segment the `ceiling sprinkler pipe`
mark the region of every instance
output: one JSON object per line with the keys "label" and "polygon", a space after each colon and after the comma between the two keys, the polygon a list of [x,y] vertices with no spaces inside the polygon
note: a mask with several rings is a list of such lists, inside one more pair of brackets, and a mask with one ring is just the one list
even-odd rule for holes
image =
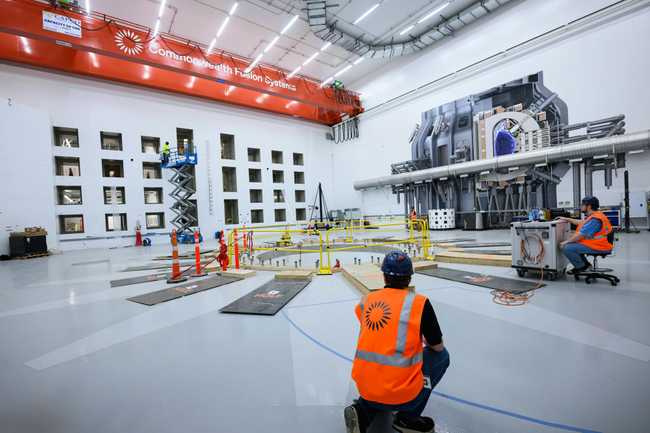
{"label": "ceiling sprinkler pipe", "polygon": [[577,143],[551,147],[540,150],[501,156],[484,160],[477,160],[394,175],[386,176],[353,182],[355,190],[406,184],[468,174],[475,174],[490,170],[503,169],[511,167],[563,161],[574,159],[591,157],[607,153],[611,155],[650,148],[650,129],[624,135],[620,135],[598,139],[581,141]]}

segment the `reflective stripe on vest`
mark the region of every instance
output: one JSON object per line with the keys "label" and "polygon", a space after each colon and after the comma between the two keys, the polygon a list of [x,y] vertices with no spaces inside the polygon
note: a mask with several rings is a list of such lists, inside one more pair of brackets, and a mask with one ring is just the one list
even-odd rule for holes
{"label": "reflective stripe on vest", "polygon": [[383,365],[397,367],[410,367],[422,362],[423,358],[422,352],[410,358],[403,357],[402,355],[391,355],[393,356],[379,354],[372,352],[357,350],[355,357],[362,360]]}
{"label": "reflective stripe on vest", "polygon": [[[356,354],[356,358],[366,361],[388,366],[405,367],[412,366],[422,362],[422,353],[419,353],[412,357],[408,358],[403,356],[406,347],[409,322],[415,297],[415,293],[408,292],[403,303],[399,319],[396,343],[395,348],[395,355],[385,355],[367,351],[363,351],[357,350]],[[363,316],[363,303],[360,303],[361,313]]]}

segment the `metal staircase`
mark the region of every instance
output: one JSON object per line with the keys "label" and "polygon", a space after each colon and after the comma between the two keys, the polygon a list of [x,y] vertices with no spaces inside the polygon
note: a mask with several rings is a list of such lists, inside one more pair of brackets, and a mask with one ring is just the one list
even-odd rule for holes
{"label": "metal staircase", "polygon": [[196,217],[197,211],[197,207],[190,199],[192,195],[196,192],[195,185],[195,177],[193,168],[197,163],[196,152],[190,153],[189,150],[184,153],[180,154],[176,151],[171,151],[167,161],[163,161],[163,167],[171,169],[173,173],[169,181],[174,187],[173,191],[168,195],[174,199],[174,204],[169,208],[176,214],[171,222],[179,235],[192,231],[192,227],[198,226],[198,221]]}

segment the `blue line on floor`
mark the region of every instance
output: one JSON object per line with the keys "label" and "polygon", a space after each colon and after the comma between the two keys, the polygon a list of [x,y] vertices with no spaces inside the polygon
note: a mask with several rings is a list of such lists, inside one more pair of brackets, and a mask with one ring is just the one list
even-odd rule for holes
{"label": "blue line on floor", "polygon": [[319,306],[331,304],[343,303],[352,302],[358,302],[360,298],[358,296],[357,298],[340,300],[332,301],[328,301],[319,303],[307,304],[289,306],[286,308],[290,309],[293,309],[306,307]]}
{"label": "blue line on floor", "polygon": [[[548,427],[560,429],[567,431],[581,433],[603,433],[593,430],[576,427],[538,419],[506,410],[467,400],[433,390],[432,393],[438,396],[458,403],[496,413],[514,418]],[[296,324],[283,309],[282,314],[291,325],[295,329],[309,340],[321,348],[342,359],[349,362],[354,360],[325,345],[310,335]]]}

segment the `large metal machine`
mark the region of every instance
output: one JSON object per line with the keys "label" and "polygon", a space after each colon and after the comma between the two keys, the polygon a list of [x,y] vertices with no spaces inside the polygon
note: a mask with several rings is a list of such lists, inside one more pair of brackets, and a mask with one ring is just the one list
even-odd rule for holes
{"label": "large metal machine", "polygon": [[[428,214],[429,209],[456,209],[456,227],[471,229],[508,226],[513,216],[526,214],[533,208],[557,208],[556,189],[563,176],[572,168],[574,191],[574,207],[578,207],[582,193],[582,167],[584,167],[584,195],[593,194],[592,173],[602,169],[606,188],[612,185],[613,171],[625,166],[625,152],[645,148],[650,145],[649,131],[626,135],[624,115],[569,125],[568,107],[558,94],[544,87],[542,71],[528,76],[440,106],[423,113],[420,123],[412,134],[410,140],[412,160],[391,164],[392,175],[355,182],[355,189],[391,186],[399,201],[404,202],[405,215],[412,206],[420,214]],[[501,146],[503,136],[509,139],[512,147]]]}

